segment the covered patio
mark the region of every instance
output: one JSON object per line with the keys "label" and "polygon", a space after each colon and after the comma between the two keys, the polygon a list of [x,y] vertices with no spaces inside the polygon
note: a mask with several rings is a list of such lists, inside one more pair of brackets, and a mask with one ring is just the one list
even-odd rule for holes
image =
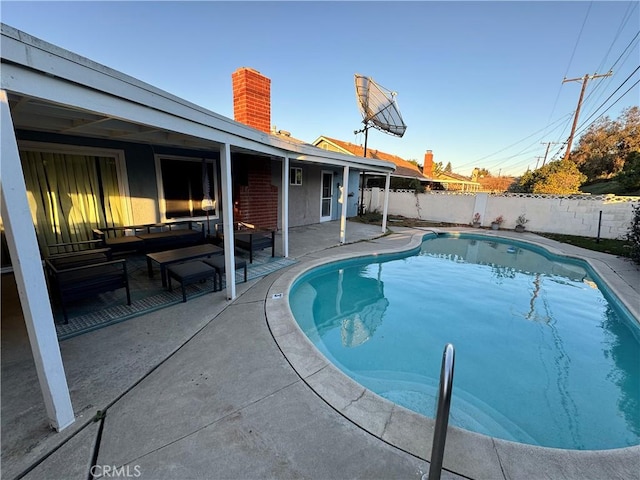
{"label": "covered patio", "polygon": [[[93,148],[119,141],[125,151],[132,144],[126,155],[134,157],[141,154],[141,148],[160,149],[168,155],[172,152],[191,152],[195,157],[212,158],[218,162],[220,193],[218,217],[227,233],[234,230],[233,155],[248,155],[279,166],[278,217],[279,247],[282,257],[289,257],[289,186],[290,163],[333,168],[342,175],[342,185],[348,185],[351,173],[364,169],[390,174],[394,167],[387,162],[345,156],[261,132],[171,95],[152,86],[2,24],[2,81],[0,95],[2,137],[2,221],[38,375],[50,424],[57,430],[63,430],[75,421],[55,331],[53,316],[42,269],[40,251],[32,222],[20,156],[20,141],[59,141],[60,137],[72,139],[75,146],[89,145]],[[148,195],[143,184],[138,195],[132,195],[129,215],[134,216],[141,211],[149,212],[153,221],[165,221],[163,205],[158,206],[155,194]],[[224,236],[226,286],[221,295],[228,300],[236,298],[233,233]],[[343,207],[340,218],[340,228],[336,235],[340,244],[348,241],[346,211]],[[141,164],[128,173],[145,178],[149,172]]]}

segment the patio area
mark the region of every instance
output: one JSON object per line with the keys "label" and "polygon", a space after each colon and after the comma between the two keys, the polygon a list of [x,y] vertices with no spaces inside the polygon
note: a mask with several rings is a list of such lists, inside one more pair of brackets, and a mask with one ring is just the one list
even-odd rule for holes
{"label": "patio area", "polygon": [[[210,293],[62,341],[61,350],[77,422],[59,434],[50,431],[19,304],[10,301],[11,283],[2,277],[2,478],[87,479],[91,469],[99,477],[105,467],[126,467],[130,475],[140,478],[419,478],[428,471],[429,450],[412,454],[410,449],[396,447],[411,438],[416,446],[430,441],[431,433],[393,423],[389,428],[399,443],[370,433],[334,405],[290,363],[292,344],[285,355],[274,339],[284,333],[272,331],[273,312],[267,313],[269,300],[290,269],[285,268],[264,277],[237,284],[238,298],[232,302],[225,301],[223,292]],[[410,244],[417,230],[394,228],[393,235],[382,236],[378,226],[347,222],[348,245],[338,246],[338,221],[290,229],[290,255],[297,267],[344,255],[404,248]],[[637,296],[639,273],[636,267],[615,257],[593,253],[593,257],[617,275],[614,287]],[[589,464],[594,478],[601,478],[609,466],[603,460]],[[380,412],[372,402],[364,406],[365,417],[375,418]],[[542,459],[532,458],[539,463],[539,476],[553,477]],[[505,464],[500,478],[514,478],[511,464]],[[477,472],[486,471],[479,450]],[[307,355],[301,344],[297,355],[303,360]],[[103,419],[94,421],[97,411],[107,412]],[[442,478],[464,478],[445,471]],[[625,464],[637,464],[631,455]],[[564,478],[579,478],[567,471]],[[481,473],[470,478],[485,478]]]}
{"label": "patio area", "polygon": [[[64,316],[60,307],[54,307],[54,315],[58,337],[61,340],[127,320],[182,302],[180,285],[174,281],[172,290],[162,287],[160,274],[154,266],[155,275],[149,278],[146,257],[142,254],[126,255],[127,270],[131,292],[131,305],[126,305],[126,295],[124,289],[103,293],[91,298],[74,302],[68,306],[69,320],[66,324],[62,322]],[[249,263],[249,252],[236,248],[235,257],[247,262],[247,281],[254,280],[296,263],[293,258],[271,257],[271,248],[254,253],[253,263]],[[214,289],[213,278],[208,280],[188,285],[186,291],[188,300],[212,293]],[[236,271],[236,284],[244,281],[243,271]],[[223,277],[223,289],[226,283]]]}

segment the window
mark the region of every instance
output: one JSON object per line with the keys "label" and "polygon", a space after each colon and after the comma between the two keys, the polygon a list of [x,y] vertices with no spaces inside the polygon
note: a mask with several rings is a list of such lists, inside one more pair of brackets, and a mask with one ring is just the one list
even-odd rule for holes
{"label": "window", "polygon": [[21,161],[33,223],[42,252],[48,252],[47,245],[56,243],[86,241],[93,238],[92,228],[125,225],[129,220],[128,190],[124,163],[124,152],[117,150],[92,148],[69,145],[31,142],[21,142],[19,147]]}
{"label": "window", "polygon": [[159,171],[162,195],[161,210],[164,205],[163,217],[168,220],[201,218],[207,216],[217,218],[217,178],[213,160],[179,158],[163,156],[159,159]]}
{"label": "window", "polygon": [[302,185],[302,168],[296,167],[291,167],[290,170],[290,185],[294,185],[298,186]]}

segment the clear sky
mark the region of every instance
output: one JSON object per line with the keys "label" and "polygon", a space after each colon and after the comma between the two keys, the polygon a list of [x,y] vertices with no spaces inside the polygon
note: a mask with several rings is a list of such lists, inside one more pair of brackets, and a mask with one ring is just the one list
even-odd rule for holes
{"label": "clear sky", "polygon": [[[371,128],[367,146],[422,163],[426,149],[434,152],[434,161],[451,162],[454,172],[469,175],[473,167],[487,168],[495,175],[517,175],[541,163],[547,146],[541,142],[567,142],[582,83],[561,81],[614,70],[611,77],[589,80],[578,126],[578,134],[603,113],[616,120],[623,109],[640,103],[640,52],[640,7],[637,1],[551,2],[502,1],[344,2],[209,2],[11,2],[2,0],[0,14],[2,22],[139,79],[232,119],[233,115],[231,73],[241,66],[252,67],[271,79],[272,124],[309,143],[322,134],[354,143],[364,143],[364,136],[353,132],[363,126],[355,95],[354,73],[368,76],[394,92],[408,130],[401,139]],[[547,161],[558,156],[561,145],[551,145]]]}

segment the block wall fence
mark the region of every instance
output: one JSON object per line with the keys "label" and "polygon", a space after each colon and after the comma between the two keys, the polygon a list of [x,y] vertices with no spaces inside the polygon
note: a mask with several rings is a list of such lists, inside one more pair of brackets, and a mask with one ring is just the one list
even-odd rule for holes
{"label": "block wall fence", "polygon": [[[640,197],[607,195],[571,195],[509,194],[434,192],[415,194],[413,190],[396,190],[389,193],[389,214],[428,221],[461,224],[470,224],[476,211],[481,217],[481,226],[489,228],[492,220],[501,215],[504,217],[503,229],[515,229],[517,216],[524,214],[529,221],[525,226],[528,231],[574,235],[597,238],[598,234],[598,226],[600,221],[600,237],[614,239],[626,237],[633,215],[633,206],[640,204]],[[364,205],[368,211],[383,211],[384,191],[379,188],[371,188],[364,191]]]}

